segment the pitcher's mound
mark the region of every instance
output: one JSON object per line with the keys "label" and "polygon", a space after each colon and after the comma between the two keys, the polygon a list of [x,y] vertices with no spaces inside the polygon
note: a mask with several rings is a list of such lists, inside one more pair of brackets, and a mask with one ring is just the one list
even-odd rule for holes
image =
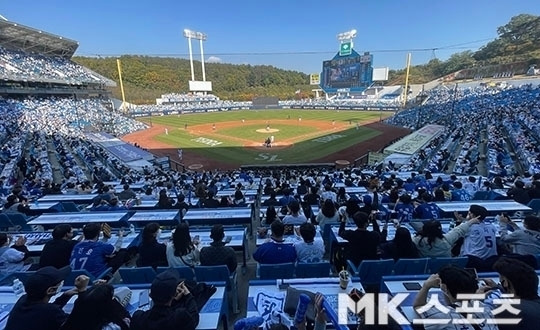
{"label": "pitcher's mound", "polygon": [[258,143],[252,142],[254,143],[250,143],[243,145],[246,147],[262,150],[282,149],[290,147],[294,144],[291,143],[283,142],[275,142],[271,144],[271,147],[268,147],[262,143]]}
{"label": "pitcher's mound", "polygon": [[274,133],[279,132],[279,129],[275,129],[269,128],[270,129],[263,128],[261,129],[257,129],[256,132],[261,133]]}

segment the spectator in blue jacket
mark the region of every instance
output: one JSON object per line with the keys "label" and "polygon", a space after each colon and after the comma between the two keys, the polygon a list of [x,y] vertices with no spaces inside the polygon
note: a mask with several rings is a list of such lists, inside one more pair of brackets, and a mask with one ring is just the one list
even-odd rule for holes
{"label": "spectator in blue jacket", "polygon": [[261,264],[273,264],[295,262],[297,258],[296,250],[292,244],[284,243],[283,234],[284,236],[285,226],[281,221],[277,220],[271,223],[271,230],[272,232],[269,241],[263,244],[257,249],[253,255],[254,260],[255,260]]}

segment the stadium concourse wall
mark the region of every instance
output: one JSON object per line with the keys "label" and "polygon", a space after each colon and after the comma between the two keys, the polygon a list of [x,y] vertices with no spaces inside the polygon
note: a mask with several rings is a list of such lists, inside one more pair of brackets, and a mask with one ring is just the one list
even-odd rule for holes
{"label": "stadium concourse wall", "polygon": [[[232,106],[233,107],[221,107],[213,109],[204,109],[172,110],[155,111],[133,112],[126,114],[132,117],[147,117],[154,116],[173,115],[193,113],[201,113],[221,111],[248,110],[259,110],[260,108]],[[317,110],[347,110],[370,111],[396,111],[400,110],[400,107],[392,106],[379,107],[375,106],[320,106],[295,105],[291,106],[277,106],[272,109],[294,109]]]}

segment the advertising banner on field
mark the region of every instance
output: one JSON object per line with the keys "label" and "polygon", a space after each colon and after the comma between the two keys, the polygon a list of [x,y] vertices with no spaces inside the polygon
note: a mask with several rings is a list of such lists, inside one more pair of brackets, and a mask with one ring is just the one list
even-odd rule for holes
{"label": "advertising banner on field", "polygon": [[320,74],[318,73],[312,73],[314,74],[310,74],[310,85],[319,85],[320,83]]}
{"label": "advertising banner on field", "polygon": [[436,125],[427,125],[422,128],[414,132],[395,143],[385,149],[385,154],[394,153],[398,153],[411,155],[415,153],[437,136],[444,130],[444,126]]}

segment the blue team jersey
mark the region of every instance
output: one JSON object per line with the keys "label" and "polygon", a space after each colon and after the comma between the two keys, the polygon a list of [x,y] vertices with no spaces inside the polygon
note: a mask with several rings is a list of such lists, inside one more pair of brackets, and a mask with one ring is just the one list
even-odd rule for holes
{"label": "blue team jersey", "polygon": [[436,219],[440,218],[440,212],[438,207],[435,203],[429,202],[431,203],[423,203],[416,207],[415,212],[415,216],[416,218],[425,219]]}
{"label": "blue team jersey", "polygon": [[452,191],[452,201],[468,201],[471,199],[471,195],[464,189],[457,189]]}
{"label": "blue team jersey", "polygon": [[414,208],[412,204],[406,204],[400,203],[395,205],[395,210],[397,213],[397,219],[401,222],[409,222],[412,220],[413,216]]}
{"label": "blue team jersey", "polygon": [[79,270],[84,269],[96,277],[108,268],[106,256],[112,255],[115,249],[113,245],[97,241],[84,241],[77,244],[73,249],[70,261],[71,270]]}

